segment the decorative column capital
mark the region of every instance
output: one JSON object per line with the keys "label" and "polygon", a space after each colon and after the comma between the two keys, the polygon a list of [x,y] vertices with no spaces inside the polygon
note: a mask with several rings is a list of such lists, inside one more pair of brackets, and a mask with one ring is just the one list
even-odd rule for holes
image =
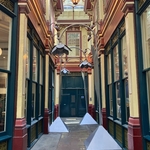
{"label": "decorative column capital", "polygon": [[126,16],[128,13],[133,13],[134,11],[134,0],[121,0],[125,3],[124,4],[122,8],[122,12],[125,13]]}
{"label": "decorative column capital", "polygon": [[104,54],[104,38],[102,36],[100,39],[100,46],[99,55]]}
{"label": "decorative column capital", "polygon": [[18,0],[19,12],[22,13],[29,14],[30,13],[30,9],[28,4],[28,0]]}

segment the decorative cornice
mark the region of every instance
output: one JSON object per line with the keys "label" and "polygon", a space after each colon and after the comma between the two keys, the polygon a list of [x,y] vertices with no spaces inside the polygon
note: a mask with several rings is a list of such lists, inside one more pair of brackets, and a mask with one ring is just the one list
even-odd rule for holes
{"label": "decorative cornice", "polygon": [[30,12],[31,11],[27,2],[19,1],[18,4],[20,13],[22,13],[29,14]]}
{"label": "decorative cornice", "polygon": [[125,13],[126,16],[128,13],[133,13],[134,11],[134,0],[123,0],[124,4],[123,9],[122,7],[122,12]]}

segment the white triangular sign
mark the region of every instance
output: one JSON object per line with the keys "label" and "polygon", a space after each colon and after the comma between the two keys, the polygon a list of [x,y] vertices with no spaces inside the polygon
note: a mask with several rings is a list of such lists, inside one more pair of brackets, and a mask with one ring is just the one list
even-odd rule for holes
{"label": "white triangular sign", "polygon": [[86,150],[122,150],[122,149],[112,137],[107,131],[108,130],[105,130],[103,126],[99,126],[85,141],[84,143],[85,143]]}
{"label": "white triangular sign", "polygon": [[97,123],[92,117],[89,113],[86,113],[80,123],[80,125],[94,124],[98,124]]}
{"label": "white triangular sign", "polygon": [[49,128],[49,132],[69,132],[69,131],[66,126],[65,124],[60,117],[57,117],[54,121]]}

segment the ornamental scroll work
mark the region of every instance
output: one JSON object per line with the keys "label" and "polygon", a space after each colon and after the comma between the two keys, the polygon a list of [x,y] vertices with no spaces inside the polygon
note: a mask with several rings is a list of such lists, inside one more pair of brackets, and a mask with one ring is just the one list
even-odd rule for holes
{"label": "ornamental scroll work", "polygon": [[0,4],[4,5],[4,6],[13,12],[14,10],[14,6],[13,2],[12,2],[9,0],[0,0]]}

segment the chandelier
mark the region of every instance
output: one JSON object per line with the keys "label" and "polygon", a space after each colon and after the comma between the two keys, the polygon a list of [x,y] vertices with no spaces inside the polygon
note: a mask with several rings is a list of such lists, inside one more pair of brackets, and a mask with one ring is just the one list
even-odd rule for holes
{"label": "chandelier", "polygon": [[80,0],[71,0],[74,5],[77,5]]}

